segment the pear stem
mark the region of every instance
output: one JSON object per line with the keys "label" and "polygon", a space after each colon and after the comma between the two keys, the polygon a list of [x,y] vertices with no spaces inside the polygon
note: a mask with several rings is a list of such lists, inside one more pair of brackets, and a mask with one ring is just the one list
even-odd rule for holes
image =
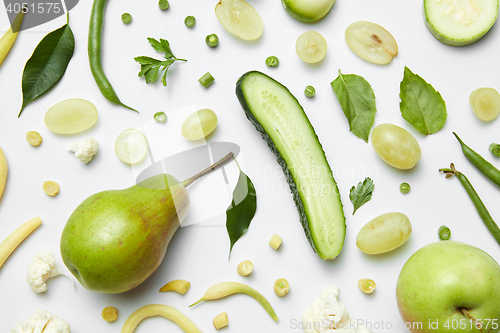
{"label": "pear stem", "polygon": [[227,162],[234,157],[234,153],[230,151],[230,153],[209,167],[200,172],[188,179],[182,182],[183,186],[187,188],[190,185],[203,176],[213,171]]}

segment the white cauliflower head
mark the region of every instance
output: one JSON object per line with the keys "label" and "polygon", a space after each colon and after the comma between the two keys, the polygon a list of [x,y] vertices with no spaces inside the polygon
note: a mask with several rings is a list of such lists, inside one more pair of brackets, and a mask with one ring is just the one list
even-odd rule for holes
{"label": "white cauliflower head", "polygon": [[344,333],[352,332],[353,333],[372,333],[359,325],[358,326],[354,319],[350,317],[343,303],[338,300],[339,289],[335,286],[324,289],[319,298],[315,299],[313,303],[302,314],[301,319],[305,333],[332,333],[340,331]]}
{"label": "white cauliflower head", "polygon": [[46,311],[42,310],[38,310],[33,313],[28,321],[19,322],[11,329],[10,333],[70,333],[70,325],[60,318],[51,314]]}
{"label": "white cauliflower head", "polygon": [[47,289],[46,281],[51,278],[62,274],[59,268],[56,263],[54,254],[48,251],[44,251],[36,254],[35,257],[29,265],[28,270],[27,280],[32,290],[38,293],[44,293]]}
{"label": "white cauliflower head", "polygon": [[70,151],[75,153],[75,157],[79,159],[84,163],[89,163],[98,152],[98,145],[97,141],[93,138],[88,138],[83,141],[75,142],[71,143],[66,146],[66,149]]}

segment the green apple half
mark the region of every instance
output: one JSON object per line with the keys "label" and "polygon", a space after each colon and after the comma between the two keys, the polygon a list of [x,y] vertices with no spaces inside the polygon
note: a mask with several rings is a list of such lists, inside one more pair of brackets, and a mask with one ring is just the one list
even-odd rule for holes
{"label": "green apple half", "polygon": [[335,0],[282,0],[282,4],[287,13],[296,19],[305,22],[315,22],[326,16],[334,4]]}
{"label": "green apple half", "polygon": [[[397,282],[396,293],[398,307],[402,317],[410,331],[423,333],[480,332],[496,333],[500,331],[500,266],[493,258],[480,249],[464,243],[453,241],[442,241],[424,246],[411,256],[402,269]],[[476,327],[483,322],[482,330]]]}

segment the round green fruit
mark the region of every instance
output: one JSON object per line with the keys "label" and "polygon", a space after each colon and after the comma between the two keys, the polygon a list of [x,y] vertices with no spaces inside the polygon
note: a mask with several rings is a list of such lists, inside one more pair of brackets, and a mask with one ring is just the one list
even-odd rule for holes
{"label": "round green fruit", "polygon": [[412,255],[401,270],[397,283],[396,292],[397,302],[402,319],[406,322],[406,326],[412,333],[442,333],[459,332],[463,333],[482,332],[500,332],[500,266],[494,259],[481,249],[464,243],[453,241],[433,243],[423,247]]}
{"label": "round green fruit", "polygon": [[305,22],[315,22],[326,16],[334,4],[335,0],[282,0],[282,4],[287,13],[296,19]]}

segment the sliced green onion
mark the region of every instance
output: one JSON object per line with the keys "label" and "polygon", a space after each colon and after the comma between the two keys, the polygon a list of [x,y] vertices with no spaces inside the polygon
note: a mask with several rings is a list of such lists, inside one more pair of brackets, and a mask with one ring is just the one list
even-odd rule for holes
{"label": "sliced green onion", "polygon": [[157,122],[161,123],[165,123],[167,120],[167,116],[165,112],[158,112],[154,114],[154,120]]}
{"label": "sliced green onion", "polygon": [[269,67],[277,67],[279,64],[279,59],[275,56],[269,56],[266,60],[266,65]]}
{"label": "sliced green onion", "polygon": [[206,88],[207,88],[215,81],[214,77],[209,73],[211,72],[208,72],[202,76],[198,81]]}
{"label": "sliced green onion", "polygon": [[494,156],[499,157],[500,157],[500,144],[494,143],[493,143],[489,146],[489,150]]}
{"label": "sliced green onion", "polygon": [[194,16],[187,16],[184,21],[185,25],[189,28],[193,28],[195,26],[196,20]]}
{"label": "sliced green onion", "polygon": [[442,240],[449,240],[451,236],[451,230],[447,227],[443,225],[443,226],[440,227],[438,231],[439,237]]}
{"label": "sliced green onion", "polygon": [[124,24],[130,24],[132,20],[132,18],[131,14],[127,13],[123,13],[121,16],[121,19]]}
{"label": "sliced green onion", "polygon": [[215,34],[209,34],[211,35],[207,35],[205,40],[207,45],[212,48],[218,46],[219,42],[218,36]]}
{"label": "sliced green onion", "polygon": [[315,96],[315,88],[313,86],[309,85],[305,88],[304,92],[305,94],[308,98],[311,98]]}

